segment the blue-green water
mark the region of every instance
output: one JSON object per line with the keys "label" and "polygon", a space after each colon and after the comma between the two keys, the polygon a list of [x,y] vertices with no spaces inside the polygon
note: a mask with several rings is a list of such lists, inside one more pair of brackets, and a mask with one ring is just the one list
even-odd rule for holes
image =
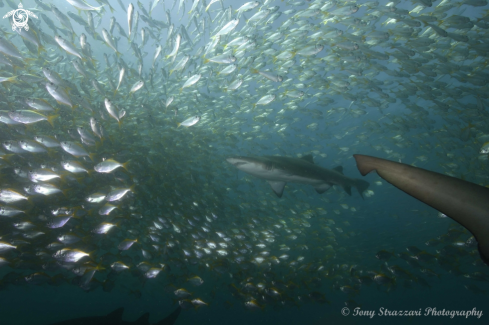
{"label": "blue-green water", "polygon": [[[487,144],[489,140],[487,100],[487,1],[421,1],[417,2],[265,1],[246,11],[236,11],[246,1],[198,2],[186,1],[133,2],[132,33],[129,39],[128,0],[105,2],[89,1],[103,9],[79,11],[66,1],[23,2],[23,8],[29,10],[29,31],[12,30],[8,17],[2,20],[0,77],[9,79],[1,82],[0,183],[2,207],[21,210],[17,215],[0,217],[0,244],[16,246],[0,250],[0,324],[46,324],[81,317],[103,315],[124,306],[123,321],[133,321],[148,311],[153,324],[180,306],[184,309],[175,324],[413,324],[485,324],[489,274],[467,229],[384,181],[374,173],[361,177],[352,154],[365,154],[405,163],[487,186]],[[316,165],[330,169],[340,165],[347,177],[364,179],[371,184],[362,197],[354,188],[350,197],[339,185],[320,195],[310,186],[288,182],[280,199],[265,181],[238,170],[225,160],[231,156],[300,156],[312,154]],[[125,165],[103,174],[97,166],[108,158]],[[3,15],[19,8],[17,2],[1,1]],[[118,189],[129,189],[119,200],[110,201],[107,195]],[[64,166],[68,160],[88,170],[77,173]],[[75,261],[67,261],[66,252],[89,254]],[[102,193],[102,202],[86,201],[93,193]],[[54,194],[42,194],[47,183],[56,190]],[[197,275],[204,282],[196,287],[189,280]],[[235,18],[240,22],[228,30],[221,29]],[[50,179],[35,179],[34,172],[49,174]],[[176,289],[184,289],[192,295],[177,297]],[[274,95],[271,103],[259,102],[265,95]],[[183,86],[193,76],[200,76],[195,84]],[[229,88],[235,81],[243,81],[236,91]],[[109,213],[101,213],[101,207],[117,207]],[[21,199],[5,199],[13,193],[22,194]],[[141,89],[131,89],[139,80],[145,83]],[[135,241],[126,251],[119,244]],[[58,143],[50,147],[38,137]],[[63,242],[66,235],[73,236],[74,243]],[[182,70],[175,66],[188,56]],[[221,72],[235,63],[233,73]],[[128,269],[117,269],[115,262],[123,263]],[[254,15],[270,10],[260,20]],[[29,98],[38,99],[38,105],[29,104]],[[51,224],[65,220],[56,228]]]}

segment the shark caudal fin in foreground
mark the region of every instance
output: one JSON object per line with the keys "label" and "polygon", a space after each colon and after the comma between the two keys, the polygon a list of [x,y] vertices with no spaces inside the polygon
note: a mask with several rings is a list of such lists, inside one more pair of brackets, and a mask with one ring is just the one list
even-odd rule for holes
{"label": "shark caudal fin in foreground", "polygon": [[365,175],[376,169],[379,176],[403,191],[450,217],[469,230],[474,236],[478,242],[478,248],[482,260],[489,266],[489,188],[459,179],[434,172],[400,163],[374,157],[362,155],[354,155],[360,174]]}

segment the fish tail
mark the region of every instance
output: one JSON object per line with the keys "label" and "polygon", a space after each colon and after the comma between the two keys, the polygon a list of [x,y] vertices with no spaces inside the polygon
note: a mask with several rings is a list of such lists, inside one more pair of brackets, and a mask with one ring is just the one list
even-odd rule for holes
{"label": "fish tail", "polygon": [[[131,161],[132,160],[130,160],[126,161],[126,162],[122,164],[122,167],[127,171],[129,171],[127,167]],[[133,189],[133,187],[130,188]]]}
{"label": "fish tail", "polygon": [[101,142],[97,142],[96,140],[95,144],[97,151],[100,147],[101,146],[103,145],[103,141],[101,144]]}
{"label": "fish tail", "polygon": [[43,45],[39,45],[38,48],[38,54],[39,56],[40,52],[46,52],[46,50],[44,46]]}
{"label": "fish tail", "polygon": [[[14,76],[7,79],[9,80],[6,81],[17,84],[18,83],[20,82],[16,79],[17,77],[18,76]],[[14,70],[15,72],[15,69]]]}
{"label": "fish tail", "polygon": [[53,128],[54,128],[54,119],[58,117],[60,115],[53,115],[48,117],[47,116],[47,121],[50,123]]}
{"label": "fish tail", "polygon": [[92,153],[90,154],[89,155],[90,158],[93,162],[96,155],[94,153]]}
{"label": "fish tail", "polygon": [[[49,157],[54,159],[56,156],[56,151],[51,148],[47,148],[47,154]],[[65,181],[64,179],[66,175],[61,175],[60,177],[61,181]]]}

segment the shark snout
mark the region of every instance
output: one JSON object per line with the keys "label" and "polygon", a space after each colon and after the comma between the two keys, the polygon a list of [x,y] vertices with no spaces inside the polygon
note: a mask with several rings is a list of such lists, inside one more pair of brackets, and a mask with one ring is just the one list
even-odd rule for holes
{"label": "shark snout", "polygon": [[237,167],[238,166],[242,165],[247,163],[247,161],[241,157],[230,157],[226,159],[228,162]]}

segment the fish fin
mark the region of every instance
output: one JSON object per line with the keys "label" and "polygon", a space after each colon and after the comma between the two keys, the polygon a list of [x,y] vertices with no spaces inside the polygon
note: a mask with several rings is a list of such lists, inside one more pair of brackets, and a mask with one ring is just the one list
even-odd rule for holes
{"label": "fish fin", "polygon": [[487,217],[488,203],[487,199],[489,192],[487,188],[449,176],[404,164],[373,157],[355,154],[354,157],[357,163],[357,167],[363,176],[374,170],[384,179],[408,194],[452,218],[472,233],[477,240],[479,253],[482,260],[489,265],[489,223]]}
{"label": "fish fin", "polygon": [[338,167],[334,167],[333,170],[343,175],[343,167],[341,166],[336,166]]}
{"label": "fish fin", "polygon": [[327,191],[331,188],[331,185],[326,183],[315,187],[316,192],[320,194],[321,194]]}
{"label": "fish fin", "polygon": [[302,155],[301,159],[313,164],[314,164],[314,162],[312,154],[308,154],[303,156]]}
{"label": "fish fin", "polygon": [[93,153],[91,154],[89,154],[90,159],[93,161],[94,161],[95,154]]}
{"label": "fish fin", "polygon": [[47,116],[47,121],[52,125],[50,126],[54,127],[54,119],[58,117],[60,115],[53,115],[48,117]]}
{"label": "fish fin", "polygon": [[[131,161],[131,159],[122,164],[122,166],[127,172],[128,170],[128,168],[127,167]],[[133,188],[134,187],[131,187],[131,191]]]}
{"label": "fish fin", "polygon": [[351,186],[349,185],[346,185],[342,186],[346,193],[351,196],[352,195],[351,192]]}
{"label": "fish fin", "polygon": [[272,189],[279,198],[281,198],[283,193],[286,182],[276,181],[268,181]]}
{"label": "fish fin", "polygon": [[38,55],[42,52],[47,52],[44,46],[43,45],[39,45],[38,48]]}
{"label": "fish fin", "polygon": [[354,185],[360,194],[363,200],[363,192],[367,190],[370,184],[368,182],[358,179],[356,179]]}

